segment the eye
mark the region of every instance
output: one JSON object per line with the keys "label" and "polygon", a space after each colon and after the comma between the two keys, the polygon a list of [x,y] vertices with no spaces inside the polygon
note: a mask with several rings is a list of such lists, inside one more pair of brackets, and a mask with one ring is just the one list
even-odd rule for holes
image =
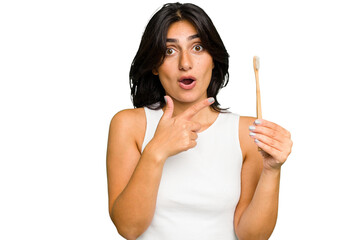
{"label": "eye", "polygon": [[175,50],[174,52],[174,49],[170,48],[167,48],[165,54],[165,55],[169,55],[167,56],[174,54]]}
{"label": "eye", "polygon": [[203,46],[201,45],[196,45],[192,48],[197,52],[201,52],[203,50]]}

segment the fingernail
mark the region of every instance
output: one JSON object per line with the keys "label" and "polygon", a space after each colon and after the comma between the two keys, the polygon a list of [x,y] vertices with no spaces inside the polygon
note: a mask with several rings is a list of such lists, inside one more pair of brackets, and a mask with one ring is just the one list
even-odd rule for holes
{"label": "fingernail", "polygon": [[255,143],[259,143],[260,141],[257,139],[254,140]]}
{"label": "fingernail", "polygon": [[167,98],[164,96],[165,103],[167,104]]}
{"label": "fingernail", "polygon": [[212,103],[216,100],[212,97],[210,98],[208,98],[209,103]]}
{"label": "fingernail", "polygon": [[257,135],[253,132],[250,132],[249,134],[250,136],[254,136]]}
{"label": "fingernail", "polygon": [[255,121],[256,126],[257,125],[261,124],[261,120],[257,119]]}
{"label": "fingernail", "polygon": [[250,127],[249,125],[249,130],[251,131],[255,130],[255,126],[251,125]]}

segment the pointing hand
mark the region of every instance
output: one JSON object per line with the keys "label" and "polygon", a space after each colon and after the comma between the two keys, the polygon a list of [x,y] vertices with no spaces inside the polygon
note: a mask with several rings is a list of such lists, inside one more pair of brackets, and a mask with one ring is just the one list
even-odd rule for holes
{"label": "pointing hand", "polygon": [[197,133],[201,128],[201,124],[192,120],[193,117],[200,111],[205,108],[209,106],[214,102],[213,98],[204,99],[204,100],[193,105],[180,115],[173,118],[174,104],[170,96],[165,96],[167,103],[166,108],[162,117],[159,122],[155,133],[151,143],[158,155],[161,159],[165,160],[169,157],[179,153],[187,150],[196,146]]}

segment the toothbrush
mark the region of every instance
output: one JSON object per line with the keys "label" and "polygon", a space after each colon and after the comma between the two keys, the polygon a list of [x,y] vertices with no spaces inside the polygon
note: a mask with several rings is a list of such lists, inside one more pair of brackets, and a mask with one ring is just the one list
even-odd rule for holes
{"label": "toothbrush", "polygon": [[256,113],[257,119],[262,119],[261,103],[260,92],[259,75],[258,70],[259,72],[260,62],[259,57],[255,56],[253,58],[253,63],[255,75],[256,83]]}
{"label": "toothbrush", "polygon": [[[260,66],[260,62],[259,57],[255,56],[253,58],[253,65],[255,74],[256,84],[256,113],[257,119],[262,119],[261,103],[260,92],[259,75],[258,71],[259,71]],[[261,148],[259,147],[258,146],[258,151],[262,151],[263,154],[265,154]]]}

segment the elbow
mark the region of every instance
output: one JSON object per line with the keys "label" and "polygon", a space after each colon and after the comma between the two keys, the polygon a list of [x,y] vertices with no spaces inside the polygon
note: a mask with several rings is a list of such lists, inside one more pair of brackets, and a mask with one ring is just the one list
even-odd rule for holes
{"label": "elbow", "polygon": [[125,225],[126,224],[117,224],[113,221],[119,235],[128,240],[136,240],[142,233],[137,228]]}
{"label": "elbow", "polygon": [[257,225],[258,224],[253,223],[249,225],[240,225],[240,221],[239,223],[235,229],[236,237],[237,235],[238,240],[268,240],[271,236],[273,232],[275,225],[265,225],[261,224]]}
{"label": "elbow", "polygon": [[110,214],[110,217],[116,228],[119,235],[128,240],[135,240],[145,231],[141,228],[140,228],[134,224],[129,221],[123,221],[120,219],[114,216],[114,214]]}
{"label": "elbow", "polygon": [[260,236],[248,236],[246,237],[238,237],[238,240],[268,240],[269,238],[270,237]]}
{"label": "elbow", "polygon": [[249,234],[244,234],[236,233],[236,235],[238,239],[239,240],[268,240],[270,238],[271,234],[255,234],[257,233]]}
{"label": "elbow", "polygon": [[271,232],[258,230],[243,229],[239,231],[238,228],[235,232],[238,240],[268,240],[270,237],[272,233],[272,230]]}
{"label": "elbow", "polygon": [[124,238],[128,240],[135,240],[141,235],[136,234],[136,232],[135,231],[131,231],[130,229],[125,230],[120,228],[116,226],[116,228],[118,232],[119,236],[120,235]]}

